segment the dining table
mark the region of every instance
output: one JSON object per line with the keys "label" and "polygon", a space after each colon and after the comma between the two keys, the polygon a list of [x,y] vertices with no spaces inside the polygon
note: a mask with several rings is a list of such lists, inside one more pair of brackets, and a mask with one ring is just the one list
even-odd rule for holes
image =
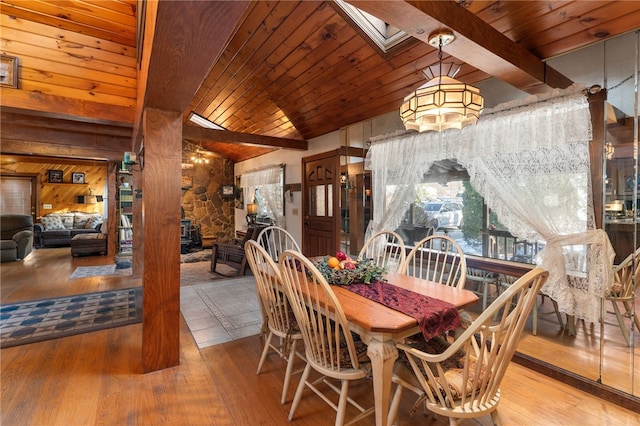
{"label": "dining table", "polygon": [[[343,286],[333,285],[333,290],[339,300],[352,331],[359,335],[363,342],[368,345],[367,353],[370,359],[373,384],[375,412],[375,425],[382,426],[389,424],[388,416],[390,400],[393,368],[398,355],[396,343],[402,341],[406,338],[421,332],[418,319],[356,293]],[[384,276],[386,283],[417,293],[449,303],[460,310],[478,301],[478,296],[469,290],[448,286],[398,273],[389,273]]]}

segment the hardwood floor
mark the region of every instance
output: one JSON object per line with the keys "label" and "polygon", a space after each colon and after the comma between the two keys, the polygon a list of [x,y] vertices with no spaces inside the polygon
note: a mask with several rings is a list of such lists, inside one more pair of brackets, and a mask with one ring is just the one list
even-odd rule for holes
{"label": "hardwood floor", "polygon": [[[261,341],[255,336],[198,350],[185,323],[180,321],[180,366],[142,375],[141,324],[133,325],[1,350],[1,404],[0,425],[118,425],[122,424],[217,425],[285,425],[293,389],[285,406],[278,403],[285,366],[284,361],[271,355],[259,377],[255,373],[261,350]],[[509,368],[502,385],[502,399],[499,411],[503,425],[637,425],[638,414],[609,403],[513,363]],[[98,279],[68,279],[76,266],[110,263],[110,259],[98,257],[72,259],[67,249],[66,255],[54,253],[65,249],[36,250],[38,255],[68,265],[45,266],[48,261],[25,261],[27,273],[16,273],[17,265],[2,264],[2,300],[5,304],[5,287],[11,298],[43,291],[33,298],[107,289],[114,286],[130,287],[132,278],[113,277]],[[308,392],[303,399],[292,424],[305,426],[333,424],[334,411]],[[408,393],[401,407],[400,425],[447,425],[444,419],[425,418],[419,413],[410,417],[407,412],[413,401]],[[354,388],[356,399],[371,402],[371,383],[366,381]],[[478,420],[466,420],[462,425],[489,425],[491,420],[487,417]],[[357,424],[374,424],[370,418]],[[26,263],[39,263],[38,267]]]}
{"label": "hardwood floor", "polygon": [[0,265],[1,279],[1,287],[0,300],[3,304],[37,299],[131,287],[137,285],[141,285],[141,279],[134,280],[129,276],[106,276],[70,279],[71,275],[77,267],[113,264],[115,260],[107,256],[90,256],[72,257],[70,253],[70,247],[61,247],[59,248],[46,248],[34,250],[25,260],[17,262],[5,262]]}

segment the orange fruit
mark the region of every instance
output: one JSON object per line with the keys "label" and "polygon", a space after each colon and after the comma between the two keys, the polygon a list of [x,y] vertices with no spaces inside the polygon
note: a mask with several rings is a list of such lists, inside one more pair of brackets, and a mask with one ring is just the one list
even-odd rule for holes
{"label": "orange fruit", "polygon": [[327,264],[329,268],[335,269],[339,267],[340,261],[335,257],[329,257],[327,261]]}

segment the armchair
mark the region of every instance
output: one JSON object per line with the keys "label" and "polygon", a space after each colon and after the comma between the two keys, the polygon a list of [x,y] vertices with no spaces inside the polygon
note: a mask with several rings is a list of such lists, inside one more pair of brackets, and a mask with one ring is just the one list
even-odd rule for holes
{"label": "armchair", "polygon": [[23,259],[32,251],[34,234],[33,228],[33,218],[29,215],[5,214],[0,217],[0,242],[1,256],[0,261],[15,261]]}
{"label": "armchair", "polygon": [[213,274],[219,274],[216,270],[218,264],[225,264],[237,270],[237,275],[245,275],[249,265],[246,258],[244,245],[247,240],[255,240],[260,232],[265,227],[259,226],[252,226],[247,231],[243,239],[234,239],[232,243],[228,244],[213,243],[212,248],[211,265],[210,272]]}

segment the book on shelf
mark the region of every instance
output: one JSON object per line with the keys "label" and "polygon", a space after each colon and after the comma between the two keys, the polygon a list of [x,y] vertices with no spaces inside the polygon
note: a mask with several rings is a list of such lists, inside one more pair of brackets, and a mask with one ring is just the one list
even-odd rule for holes
{"label": "book on shelf", "polygon": [[127,228],[131,228],[132,225],[131,224],[129,217],[126,215],[122,214],[121,217],[121,226]]}

